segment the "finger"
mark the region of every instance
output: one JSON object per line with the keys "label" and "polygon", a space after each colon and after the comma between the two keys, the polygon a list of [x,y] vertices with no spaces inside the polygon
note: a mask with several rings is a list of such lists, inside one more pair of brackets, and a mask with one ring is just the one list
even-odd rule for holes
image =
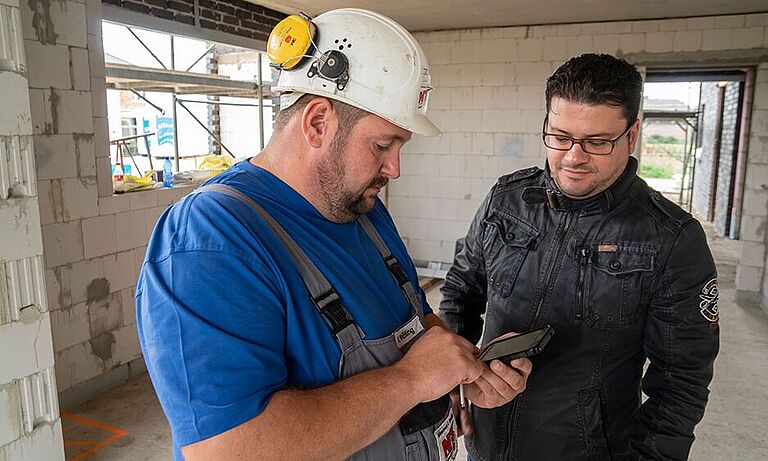
{"label": "finger", "polygon": [[487,372],[471,384],[477,389],[477,394],[473,400],[473,402],[480,404],[482,401],[482,406],[494,406],[508,399],[498,392],[496,388],[486,379],[487,375],[492,377],[493,373]]}
{"label": "finger", "polygon": [[514,389],[516,393],[520,393],[524,391],[526,387],[527,378],[515,368],[508,367],[499,361],[494,361],[491,368],[494,373],[509,386]]}
{"label": "finger", "polygon": [[484,377],[495,390],[500,395],[506,400],[510,400],[524,389],[525,380],[516,370],[505,365],[497,359],[491,363],[490,372],[485,374]]}
{"label": "finger", "polygon": [[519,358],[521,359],[516,359],[510,362],[510,366],[514,368],[526,379],[530,374],[533,366],[531,361],[526,358]]}

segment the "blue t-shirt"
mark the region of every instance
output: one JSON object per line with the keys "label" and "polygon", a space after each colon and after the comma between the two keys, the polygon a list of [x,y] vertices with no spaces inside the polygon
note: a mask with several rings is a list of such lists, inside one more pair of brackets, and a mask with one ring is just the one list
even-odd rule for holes
{"label": "blue t-shirt", "polygon": [[[159,399],[172,428],[175,457],[179,458],[179,447],[212,437],[241,424],[262,413],[274,392],[286,388],[311,388],[337,381],[340,349],[322,316],[318,313],[292,259],[271,230],[251,208],[236,199],[213,192],[189,195],[162,214],[152,235],[136,290],[137,322],[144,357]],[[358,223],[338,224],[328,221],[301,195],[270,173],[244,160],[209,181],[232,185],[259,203],[303,249],[340,295],[343,303],[368,340],[385,337],[410,318],[410,307],[371,240]],[[379,200],[368,216],[415,286],[419,284],[413,264],[385,207]],[[417,289],[426,313],[431,312],[422,290]]]}

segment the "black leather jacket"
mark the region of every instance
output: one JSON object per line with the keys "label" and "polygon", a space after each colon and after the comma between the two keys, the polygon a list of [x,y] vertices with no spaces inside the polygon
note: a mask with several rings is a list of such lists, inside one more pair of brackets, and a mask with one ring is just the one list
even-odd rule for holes
{"label": "black leather jacket", "polygon": [[[491,411],[472,407],[476,435],[467,439],[468,450],[475,461],[506,460],[587,460],[629,459],[686,460],[694,438],[693,429],[703,416],[719,344],[716,270],[702,227],[693,217],[654,191],[636,175],[637,161],[631,157],[626,171],[605,193],[577,202],[559,194],[548,172],[533,167],[500,178],[478,211],[442,287],[441,317],[459,334],[476,344],[483,330],[483,342],[510,331],[522,332],[549,324],[557,331],[544,352],[532,359],[534,366],[525,391],[509,404]],[[648,399],[641,404],[641,384]],[[642,376],[647,357],[651,364]]]}

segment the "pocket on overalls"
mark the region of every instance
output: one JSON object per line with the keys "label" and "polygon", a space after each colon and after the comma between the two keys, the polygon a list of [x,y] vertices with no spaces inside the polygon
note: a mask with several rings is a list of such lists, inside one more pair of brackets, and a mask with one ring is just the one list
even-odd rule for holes
{"label": "pocket on overalls", "polygon": [[430,402],[421,403],[412,409],[401,418],[399,422],[399,426],[401,433],[405,436],[436,425],[446,417],[446,408],[450,408],[451,404],[450,397],[446,395]]}
{"label": "pocket on overalls", "polygon": [[407,460],[426,460],[445,461],[454,459],[458,450],[457,430],[454,416],[452,412],[451,401],[448,395],[434,401],[418,406],[413,409],[401,419],[399,426],[405,442],[405,452]]}

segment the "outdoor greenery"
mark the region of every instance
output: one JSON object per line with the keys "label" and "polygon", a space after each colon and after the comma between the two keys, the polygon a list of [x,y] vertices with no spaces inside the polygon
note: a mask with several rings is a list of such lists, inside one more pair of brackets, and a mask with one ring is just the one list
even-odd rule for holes
{"label": "outdoor greenery", "polygon": [[642,163],[640,167],[639,175],[644,178],[672,179],[673,174],[673,170],[665,166]]}
{"label": "outdoor greenery", "polygon": [[672,136],[666,136],[655,134],[647,138],[646,142],[652,144],[684,144],[684,139]]}

